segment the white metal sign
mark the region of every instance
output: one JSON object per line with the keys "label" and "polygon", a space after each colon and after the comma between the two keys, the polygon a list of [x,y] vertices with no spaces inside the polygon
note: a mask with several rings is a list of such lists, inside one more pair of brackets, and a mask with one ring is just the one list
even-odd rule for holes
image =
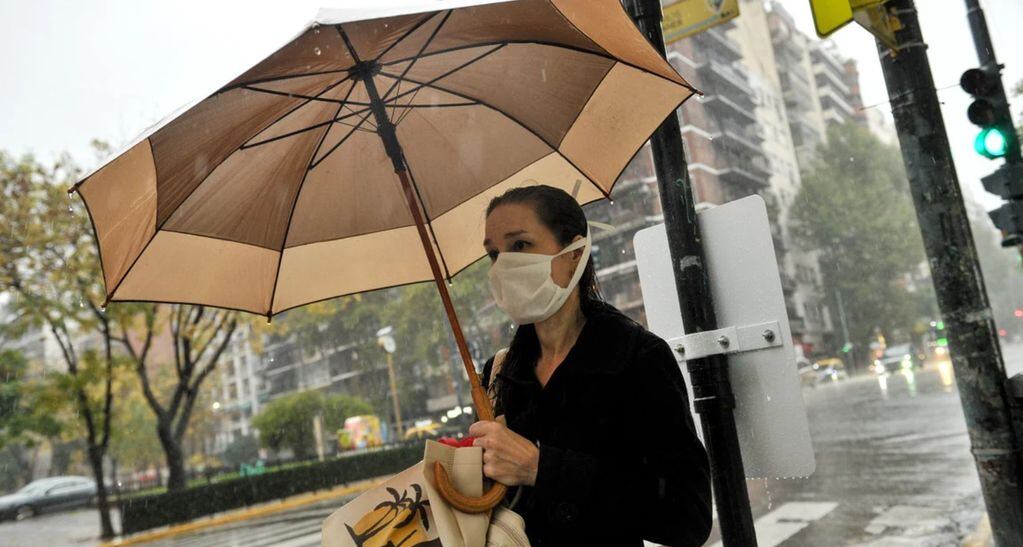
{"label": "white metal sign", "polygon": [[[719,329],[712,333],[684,334],[664,225],[659,225],[639,231],[633,240],[649,329],[676,348],[681,344],[690,358],[715,353],[728,353],[729,375],[736,401],[735,418],[745,472],[748,478],[783,477],[804,477],[814,473],[815,461],[796,367],[792,340],[765,203],[760,196],[752,196],[700,212],[698,216]],[[682,368],[692,401],[692,388],[686,367]]]}

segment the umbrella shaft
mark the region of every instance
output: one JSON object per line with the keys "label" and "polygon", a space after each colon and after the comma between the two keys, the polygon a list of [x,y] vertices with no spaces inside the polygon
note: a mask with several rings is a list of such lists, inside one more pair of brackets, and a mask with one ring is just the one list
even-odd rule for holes
{"label": "umbrella shaft", "polygon": [[409,209],[413,217],[437,287],[459,350],[471,387],[471,395],[479,420],[494,420],[493,410],[488,396],[482,386],[476,371],[436,255],[434,244],[426,229],[423,212],[420,208],[413,185],[409,177],[402,150],[396,134],[395,124],[388,117],[385,105],[374,82],[373,75],[380,68],[374,62],[359,62],[354,70],[356,75],[363,81],[370,99],[370,103],[377,125],[377,132],[400,180]]}
{"label": "umbrella shaft", "polygon": [[404,168],[396,171],[402,185],[408,205],[412,213],[438,289],[466,371],[471,385],[471,393],[475,409],[480,420],[493,420],[494,416],[490,401],[480,382],[448,290],[439,266],[433,244],[427,233],[422,214],[419,207],[407,172]]}

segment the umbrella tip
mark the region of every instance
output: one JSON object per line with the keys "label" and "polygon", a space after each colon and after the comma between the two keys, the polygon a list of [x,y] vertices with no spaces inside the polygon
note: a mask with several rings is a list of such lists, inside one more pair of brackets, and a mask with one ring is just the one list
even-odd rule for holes
{"label": "umbrella tip", "polygon": [[270,325],[272,321],[272,312],[268,312],[266,315],[267,323],[267,325]]}

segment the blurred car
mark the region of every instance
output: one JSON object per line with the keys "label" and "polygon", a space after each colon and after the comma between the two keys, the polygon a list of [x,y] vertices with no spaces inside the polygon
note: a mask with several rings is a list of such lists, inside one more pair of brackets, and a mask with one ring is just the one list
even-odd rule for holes
{"label": "blurred car", "polygon": [[0,520],[12,519],[22,520],[40,513],[86,506],[92,504],[97,494],[96,482],[86,477],[74,476],[60,476],[41,479],[32,482],[12,494],[0,496]]}
{"label": "blurred car", "polygon": [[815,387],[820,384],[830,382],[834,382],[848,378],[843,362],[837,358],[827,358],[818,360],[812,363],[804,358],[797,358],[797,369],[800,379],[801,386],[806,387]]}
{"label": "blurred car", "polygon": [[879,375],[889,373],[897,372],[901,370],[911,370],[920,368],[922,362],[916,352],[909,343],[890,346],[886,349],[880,358],[875,360],[871,367],[874,372]]}
{"label": "blurred car", "polygon": [[812,366],[818,373],[818,382],[833,382],[848,379],[848,373],[846,372],[844,363],[840,358],[832,357],[819,359]]}

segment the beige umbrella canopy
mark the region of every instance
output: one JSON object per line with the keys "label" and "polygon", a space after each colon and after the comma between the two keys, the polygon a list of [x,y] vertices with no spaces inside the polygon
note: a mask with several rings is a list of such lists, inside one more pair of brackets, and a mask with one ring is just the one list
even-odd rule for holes
{"label": "beige umbrella canopy", "polygon": [[88,207],[99,241],[108,301],[184,302],[236,309],[269,316],[297,306],[343,295],[434,279],[401,182],[382,142],[367,83],[374,87],[396,132],[419,207],[445,279],[482,257],[483,210],[492,197],[532,180],[571,190],[582,180],[578,200],[584,203],[607,196],[620,172],[659,123],[692,93],[687,83],[647,43],[616,0],[523,0],[336,24],[327,15],[269,57],[152,133],[76,185]]}
{"label": "beige umbrella canopy", "polygon": [[[267,315],[343,295],[434,279],[471,384],[474,405],[481,420],[493,420],[493,410],[477,376],[444,281],[481,257],[485,204],[508,189],[537,181],[572,191],[582,204],[608,196],[619,174],[662,120],[692,94],[692,89],[640,34],[617,0],[522,0],[350,21],[327,14],[278,51],[179,116],[163,124],[72,188],[84,198],[98,238],[107,301],[150,301],[210,305]],[[455,491],[438,463],[437,488],[457,508],[471,512],[487,511],[504,496],[504,485],[496,485],[483,498],[471,499]]]}

